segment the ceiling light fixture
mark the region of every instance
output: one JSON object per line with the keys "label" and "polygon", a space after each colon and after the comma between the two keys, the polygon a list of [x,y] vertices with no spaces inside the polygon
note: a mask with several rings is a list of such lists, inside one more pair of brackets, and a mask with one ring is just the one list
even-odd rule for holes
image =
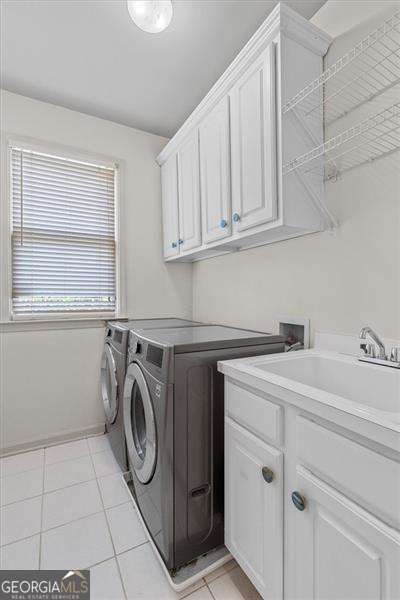
{"label": "ceiling light fixture", "polygon": [[130,16],[136,25],[145,32],[152,33],[159,33],[168,27],[172,19],[173,13],[173,9],[171,0],[127,0],[127,5]]}

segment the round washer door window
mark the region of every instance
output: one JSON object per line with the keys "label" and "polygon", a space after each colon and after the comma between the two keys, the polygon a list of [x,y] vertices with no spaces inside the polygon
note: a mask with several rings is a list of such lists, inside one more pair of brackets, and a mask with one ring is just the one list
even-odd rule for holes
{"label": "round washer door window", "polygon": [[112,424],[116,418],[118,407],[118,388],[115,362],[110,344],[106,343],[103,352],[101,364],[101,387],[102,397],[107,423]]}
{"label": "round washer door window", "polygon": [[155,469],[157,452],[156,447],[156,427],[153,407],[148,387],[144,376],[140,368],[136,363],[132,363],[127,370],[124,391],[124,425],[128,451],[130,462],[139,481],[145,484],[151,480]]}

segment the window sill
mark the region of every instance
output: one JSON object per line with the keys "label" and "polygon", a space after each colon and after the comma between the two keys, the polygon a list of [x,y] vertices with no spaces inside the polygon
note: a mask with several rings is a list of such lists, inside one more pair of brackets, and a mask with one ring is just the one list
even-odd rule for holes
{"label": "window sill", "polygon": [[125,318],[121,316],[119,318],[115,315],[97,315],[95,316],[82,316],[78,317],[66,316],[54,318],[48,318],[18,319],[0,322],[0,332],[17,332],[41,330],[56,330],[79,329],[104,328],[107,321]]}

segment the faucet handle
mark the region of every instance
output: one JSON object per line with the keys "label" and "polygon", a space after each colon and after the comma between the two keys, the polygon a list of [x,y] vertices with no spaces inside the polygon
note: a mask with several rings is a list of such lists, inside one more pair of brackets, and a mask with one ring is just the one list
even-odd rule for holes
{"label": "faucet handle", "polygon": [[374,345],[365,341],[366,340],[361,340],[360,347],[360,348],[363,352],[365,355],[365,356],[374,358],[375,351],[374,350]]}
{"label": "faucet handle", "polygon": [[394,346],[391,350],[390,355],[390,361],[393,362],[399,363],[400,361],[400,347],[398,347]]}

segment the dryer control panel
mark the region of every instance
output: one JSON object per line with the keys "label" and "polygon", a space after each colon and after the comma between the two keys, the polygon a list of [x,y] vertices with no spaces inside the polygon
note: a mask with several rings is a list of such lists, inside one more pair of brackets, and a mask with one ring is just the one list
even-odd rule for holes
{"label": "dryer control panel", "polygon": [[129,336],[128,355],[128,364],[132,362],[136,362],[143,366],[151,375],[160,381],[164,382],[171,377],[171,372],[173,352],[173,347],[168,347],[148,339],[146,334],[152,332],[143,332],[139,333],[131,331]]}
{"label": "dryer control panel", "polygon": [[157,366],[160,368],[162,367],[163,353],[163,349],[157,346],[153,345],[149,343],[147,347],[146,360],[152,364]]}

